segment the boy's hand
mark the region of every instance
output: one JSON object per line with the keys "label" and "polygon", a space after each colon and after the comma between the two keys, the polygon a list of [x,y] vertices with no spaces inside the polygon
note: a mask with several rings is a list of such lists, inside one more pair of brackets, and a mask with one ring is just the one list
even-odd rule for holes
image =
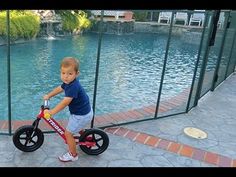
{"label": "boy's hand", "polygon": [[44,95],[43,98],[45,100],[49,100],[51,98],[47,95]]}
{"label": "boy's hand", "polygon": [[46,118],[50,118],[51,116],[51,114],[49,110],[47,109],[45,109],[44,112],[44,117]]}

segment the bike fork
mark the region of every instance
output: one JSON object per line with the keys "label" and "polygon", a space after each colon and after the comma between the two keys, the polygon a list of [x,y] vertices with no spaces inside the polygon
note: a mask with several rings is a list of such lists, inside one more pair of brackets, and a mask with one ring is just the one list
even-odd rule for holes
{"label": "bike fork", "polygon": [[38,118],[31,124],[34,126],[33,131],[31,135],[31,139],[34,135],[35,133],[35,131],[38,127],[40,119]]}

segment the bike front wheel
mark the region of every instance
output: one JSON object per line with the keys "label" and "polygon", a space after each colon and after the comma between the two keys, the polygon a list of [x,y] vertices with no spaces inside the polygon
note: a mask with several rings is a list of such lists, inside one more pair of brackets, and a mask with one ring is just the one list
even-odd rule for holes
{"label": "bike front wheel", "polygon": [[109,142],[109,138],[107,134],[103,131],[98,129],[87,129],[81,136],[80,138],[80,142],[93,142],[96,144],[92,146],[84,145],[80,145],[81,150],[87,154],[90,155],[98,155],[102,153],[108,148]]}
{"label": "bike front wheel", "polygon": [[34,126],[30,125],[26,125],[21,127],[16,130],[13,136],[13,142],[16,147],[20,150],[24,152],[32,152],[36,150],[41,147],[42,143],[43,145],[44,137],[43,132],[38,128],[37,127],[34,131]]}

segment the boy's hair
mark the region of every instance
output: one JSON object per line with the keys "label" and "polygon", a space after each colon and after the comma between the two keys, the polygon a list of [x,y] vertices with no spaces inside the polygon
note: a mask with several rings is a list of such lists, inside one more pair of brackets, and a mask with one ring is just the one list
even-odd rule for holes
{"label": "boy's hair", "polygon": [[63,58],[63,59],[61,63],[60,67],[64,67],[73,66],[76,72],[80,71],[79,70],[79,62],[76,58],[70,57],[67,57]]}

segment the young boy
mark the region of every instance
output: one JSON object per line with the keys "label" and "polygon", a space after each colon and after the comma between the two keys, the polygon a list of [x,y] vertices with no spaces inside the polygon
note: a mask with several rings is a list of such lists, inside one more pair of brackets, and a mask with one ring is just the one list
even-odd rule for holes
{"label": "young boy", "polygon": [[69,106],[70,115],[69,119],[68,124],[65,131],[65,135],[69,150],[70,151],[59,157],[59,160],[64,161],[62,162],[74,161],[78,160],[78,156],[77,152],[75,138],[74,140],[73,134],[77,133],[85,127],[91,120],[93,116],[93,112],[89,102],[89,98],[84,89],[81,85],[78,79],[75,78],[79,75],[79,63],[76,58],[67,57],[62,60],[60,68],[62,84],[56,88],[46,95],[42,96],[45,101],[56,95],[64,91],[65,92],[65,96],[62,101],[53,108],[49,110],[45,110],[43,114],[48,113],[52,116],[62,110],[67,106]]}

